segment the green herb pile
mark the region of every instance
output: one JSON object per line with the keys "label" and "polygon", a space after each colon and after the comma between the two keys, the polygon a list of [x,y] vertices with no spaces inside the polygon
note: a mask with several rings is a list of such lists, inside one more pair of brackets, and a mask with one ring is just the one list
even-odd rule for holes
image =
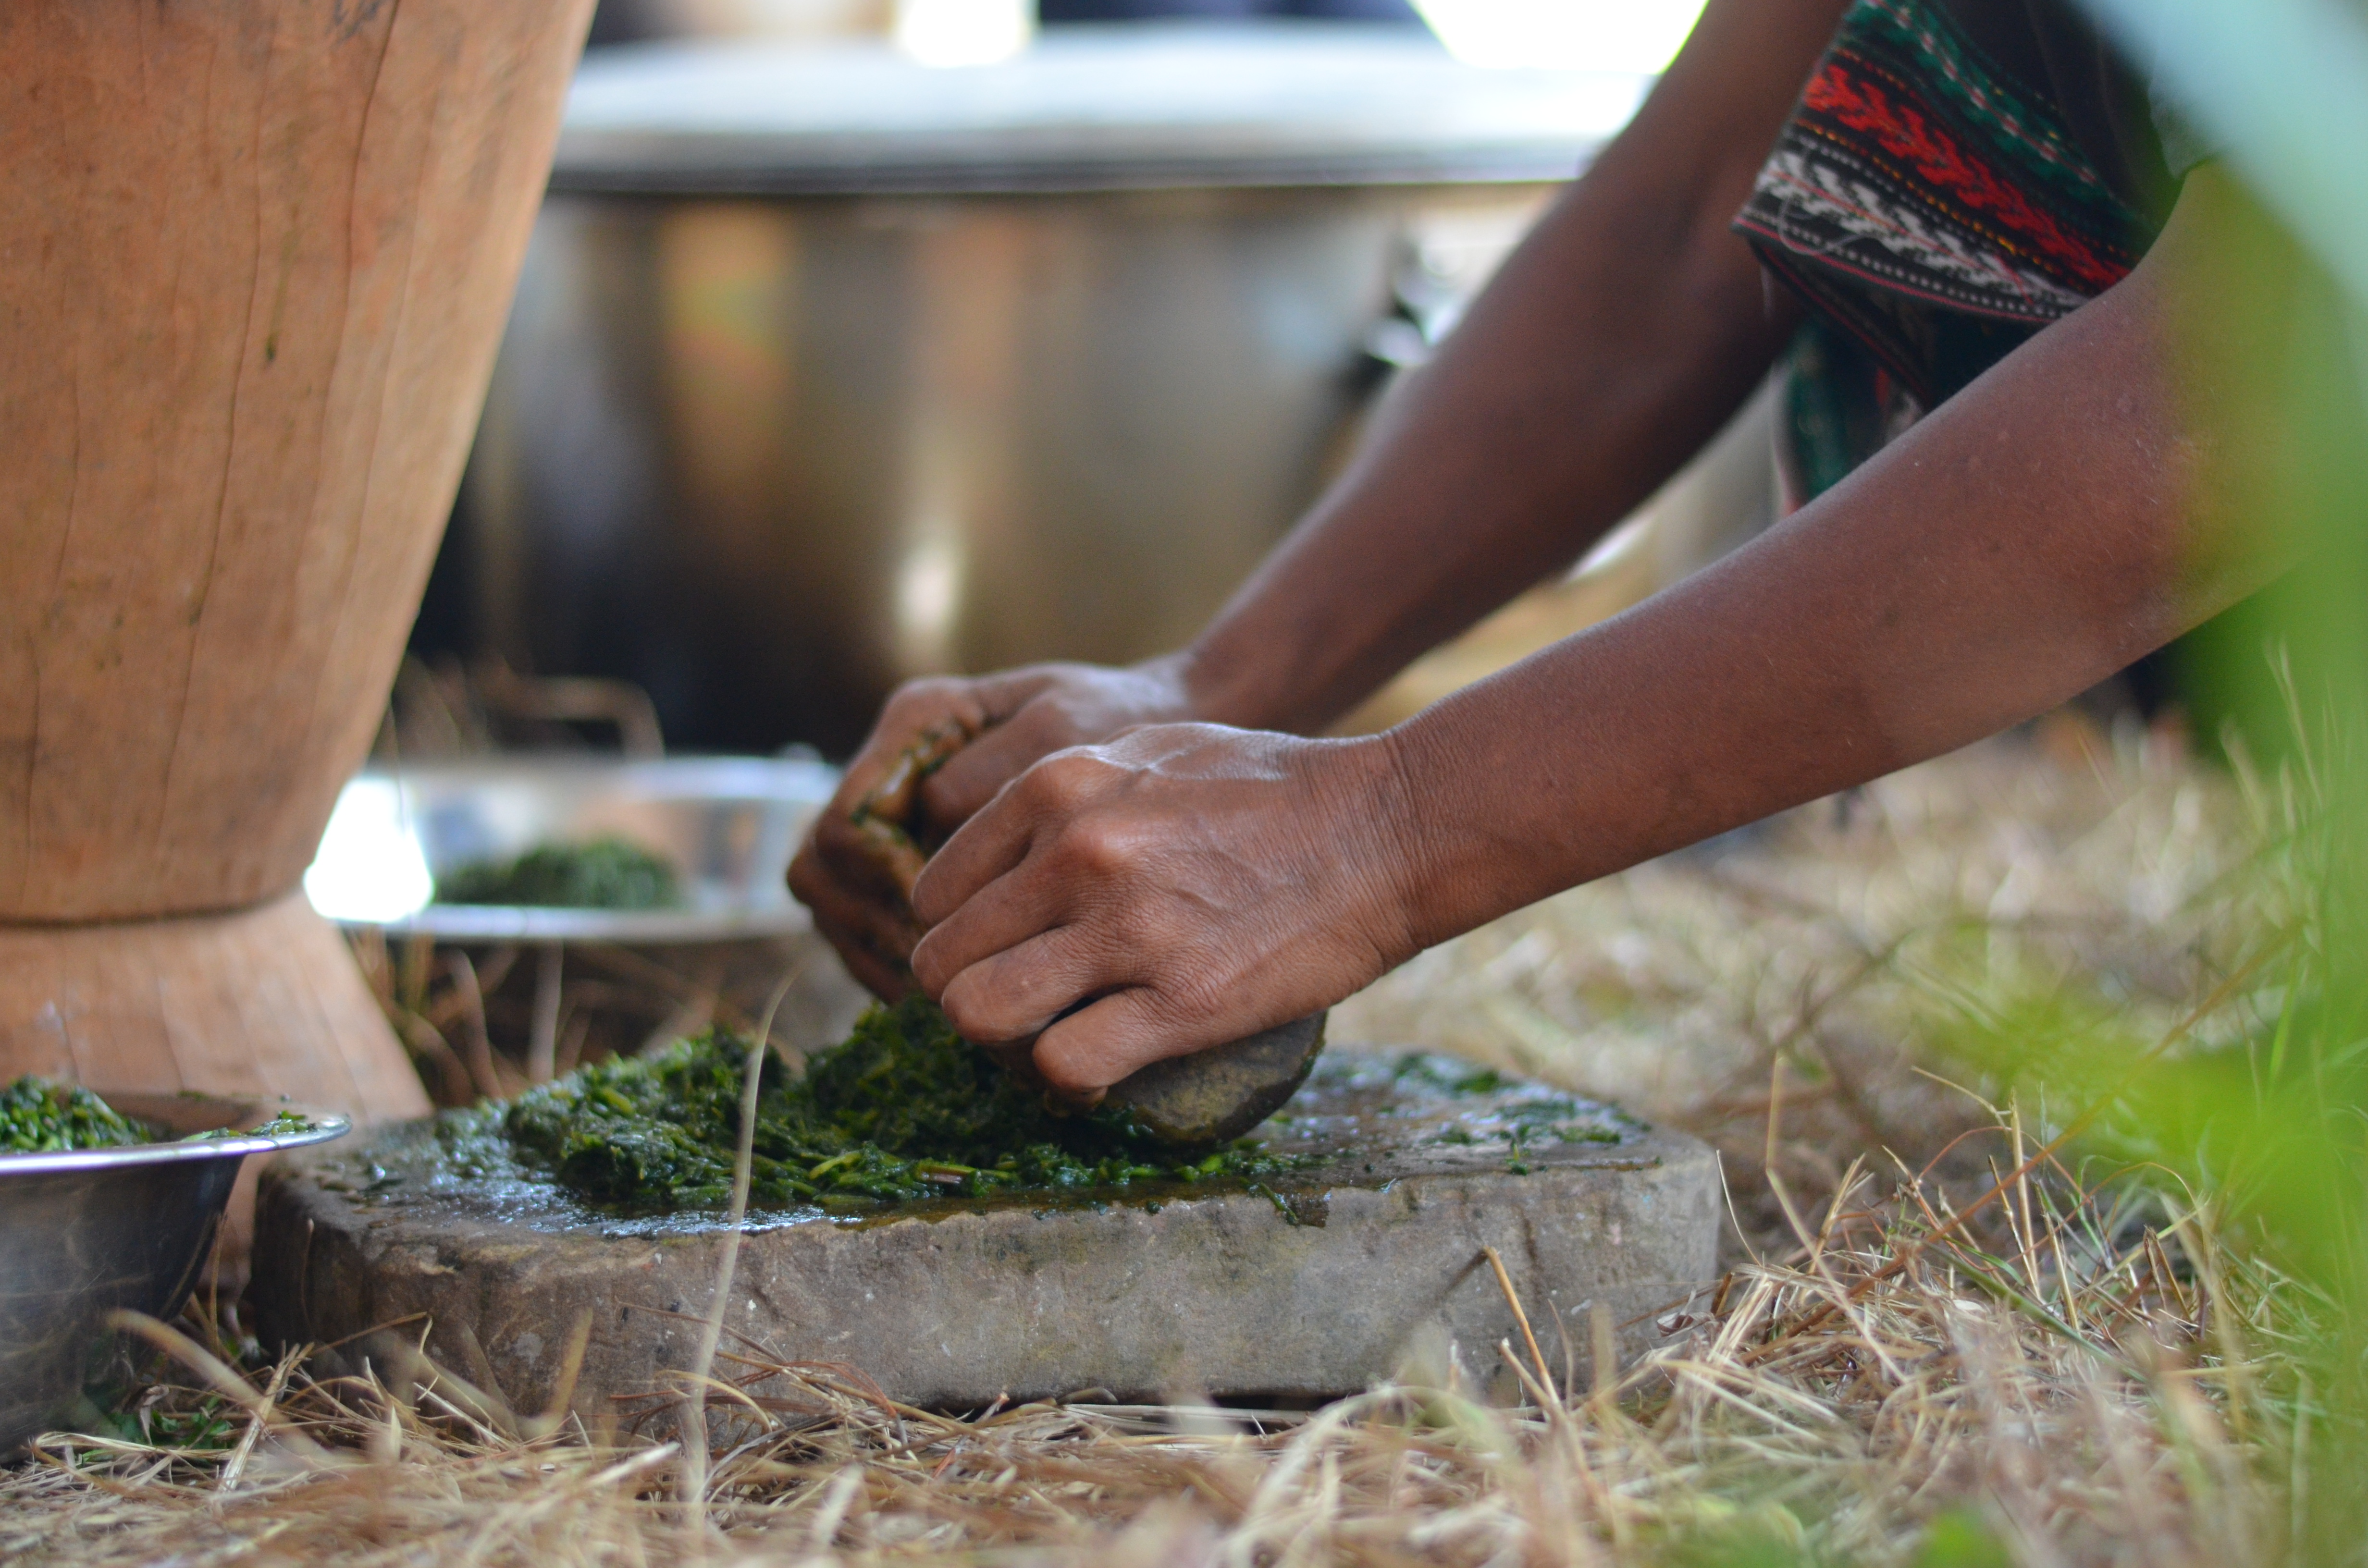
{"label": "green herb pile", "polygon": [[[755,1136],[751,1204],[911,1199],[1033,1189],[1080,1190],[1156,1181],[1250,1180],[1291,1166],[1245,1142],[1188,1160],[1112,1109],[1062,1117],[956,1033],[936,1006],[917,997],[868,1011],[846,1041],[818,1055],[795,1077],[773,1056],[763,1064]],[[747,1045],[736,1036],[714,1029],[650,1057],[609,1059],[522,1096],[508,1106],[447,1118],[454,1142],[493,1116],[518,1158],[582,1198],[605,1205],[644,1210],[721,1207],[730,1199]]]}
{"label": "green herb pile", "polygon": [[472,862],[438,877],[434,893],[438,902],[450,904],[495,904],[637,911],[672,907],[680,901],[676,873],[668,862],[628,840],[609,835],[583,844],[551,843],[539,846],[512,860]]}
{"label": "green herb pile", "polygon": [[0,1089],[0,1151],[14,1153],[54,1152],[117,1147],[153,1142],[150,1132],[108,1107],[100,1097],[81,1087],[58,1084],[27,1074]]}

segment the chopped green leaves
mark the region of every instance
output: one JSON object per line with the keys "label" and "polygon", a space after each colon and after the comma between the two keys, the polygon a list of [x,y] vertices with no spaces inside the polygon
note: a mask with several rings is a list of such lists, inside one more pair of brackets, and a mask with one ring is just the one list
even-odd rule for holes
{"label": "chopped green leaves", "polygon": [[581,844],[543,844],[509,861],[481,861],[460,867],[436,879],[435,897],[447,904],[492,904],[637,911],[673,907],[680,901],[677,879],[671,864],[628,840],[610,835]]}
{"label": "chopped green leaves", "polygon": [[119,1147],[152,1142],[150,1134],[85,1089],[25,1074],[0,1089],[0,1151],[14,1153],[56,1152]]}
{"label": "chopped green leaves", "polygon": [[[829,1209],[945,1196],[980,1197],[1009,1191],[1082,1191],[1157,1181],[1247,1180],[1293,1165],[1245,1142],[1184,1159],[1115,1109],[1061,1116],[958,1034],[933,1003],[911,998],[868,1011],[846,1041],[816,1056],[801,1077],[769,1059],[761,1069],[750,1199],[758,1206],[817,1202]],[[448,1118],[448,1145],[457,1150],[492,1119],[520,1159],[590,1202],[640,1210],[723,1207],[730,1195],[746,1042],[712,1029],[648,1058],[610,1059],[522,1096],[508,1106]]]}

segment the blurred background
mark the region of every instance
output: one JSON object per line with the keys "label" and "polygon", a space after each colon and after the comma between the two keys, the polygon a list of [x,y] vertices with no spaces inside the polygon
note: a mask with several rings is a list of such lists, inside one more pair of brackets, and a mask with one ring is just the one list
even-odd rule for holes
{"label": "blurred background", "polygon": [[[1346,460],[1374,403],[1427,357],[1543,203],[1621,127],[1695,19],[1696,0],[610,0],[599,9],[459,504],[418,623],[389,748],[412,760],[486,745],[605,744],[620,703],[669,750],[847,754],[900,679],[1054,658],[1125,662],[1183,642]],[[1766,524],[1772,494],[1762,404],[1567,580],[1547,585],[1385,691],[1353,724],[1377,726],[1648,593]],[[569,706],[518,676],[618,682]]]}

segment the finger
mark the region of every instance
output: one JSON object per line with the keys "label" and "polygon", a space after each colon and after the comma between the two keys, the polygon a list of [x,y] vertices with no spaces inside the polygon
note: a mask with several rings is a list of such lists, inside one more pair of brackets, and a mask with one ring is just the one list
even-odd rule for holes
{"label": "finger", "polygon": [[966,683],[982,713],[983,727],[990,728],[1006,722],[1057,680],[1064,665],[1039,665],[967,678]]}
{"label": "finger", "polygon": [[893,964],[904,965],[921,933],[902,909],[884,907],[876,901],[832,883],[811,888],[806,905],[813,913],[816,927],[834,939],[858,943],[870,952]]}
{"label": "finger", "polygon": [[951,833],[985,806],[1005,786],[1047,755],[1076,744],[1074,730],[1053,705],[1041,703],[1023,708],[1017,716],[989,730],[954,756],[923,783],[920,793],[922,813],[939,833]]}
{"label": "finger", "polygon": [[992,881],[1017,868],[1029,854],[1043,820],[1081,801],[1083,786],[1057,756],[1031,767],[979,812],[970,818],[930,859],[912,889],[912,907],[924,927],[932,927],[948,918]]}
{"label": "finger", "polygon": [[850,975],[869,991],[884,1001],[895,1002],[914,988],[908,967],[894,958],[894,944],[867,921],[863,908],[834,908],[827,899],[818,901],[814,915],[814,929],[825,938]]}
{"label": "finger", "polygon": [[977,1042],[997,1042],[1026,1039],[1042,1031],[1068,1006],[1108,983],[1088,943],[1072,927],[1058,927],[1037,936],[962,970],[939,994],[939,1003],[964,1038]]}
{"label": "finger", "polygon": [[1061,876],[1043,856],[1030,856],[973,893],[940,922],[930,926],[912,951],[916,979],[932,994],[941,994],[962,971],[1068,924],[1077,892],[1075,880]]}
{"label": "finger", "polygon": [[904,886],[873,843],[851,824],[819,824],[791,863],[787,880],[791,894],[812,910],[830,904],[826,917],[847,925],[851,917],[843,912],[848,905],[864,905],[863,925],[907,930],[905,949],[917,940],[921,929],[912,915]]}
{"label": "finger", "polygon": [[1048,1028],[1037,1041],[1033,1060],[1039,1074],[1054,1089],[1078,1096],[1106,1089],[1152,1062],[1212,1046],[1242,1034],[1217,1019],[1182,1020],[1158,991],[1137,985],[1112,992]]}
{"label": "finger", "polygon": [[873,835],[846,817],[827,817],[814,822],[790,867],[789,886],[803,901],[808,889],[833,884],[850,895],[871,899],[886,908],[902,910],[905,903],[905,882],[898,878],[896,866]]}
{"label": "finger", "polygon": [[896,1000],[912,987],[905,960],[919,933],[902,908],[888,908],[821,875],[803,879],[798,894],[814,915],[815,929],[826,938],[858,981],[884,1000]]}
{"label": "finger", "polygon": [[936,676],[907,683],[890,696],[866,741],[848,764],[825,815],[844,818],[874,791],[905,754],[928,730],[952,721],[975,732],[988,722],[973,682]]}

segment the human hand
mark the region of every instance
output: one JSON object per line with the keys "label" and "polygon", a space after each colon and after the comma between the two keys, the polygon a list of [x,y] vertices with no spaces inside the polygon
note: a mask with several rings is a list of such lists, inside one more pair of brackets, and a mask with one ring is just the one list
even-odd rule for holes
{"label": "human hand", "polygon": [[1142,728],[1110,743],[1064,751],[1036,763],[952,836],[919,876],[912,903],[928,934],[911,952],[912,975],[968,1039],[986,1044],[1035,1039],[1031,1065],[1050,1086],[1088,1097],[1152,1062],[1240,1038],[1339,1001],[1411,954],[1412,830],[1389,737],[1319,742],[1201,723]]}
{"label": "human hand", "polygon": [[906,962],[924,928],[913,916],[909,896],[926,854],[1038,758],[1076,744],[1102,741],[1135,726],[1190,716],[1180,660],[1163,659],[1124,669],[1070,664],[1042,665],[978,678],[936,677],[909,682],[894,693],[790,867],[789,884],[861,984],[892,1000],[911,986]]}

